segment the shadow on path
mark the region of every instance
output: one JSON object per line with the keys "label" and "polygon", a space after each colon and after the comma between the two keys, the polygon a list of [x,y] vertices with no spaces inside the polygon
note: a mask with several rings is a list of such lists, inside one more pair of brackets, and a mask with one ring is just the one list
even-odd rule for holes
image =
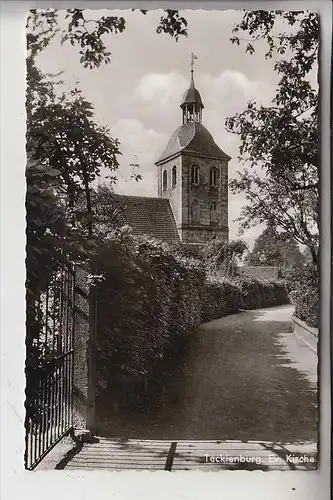
{"label": "shadow on path", "polygon": [[122,414],[120,418],[106,412],[98,432],[103,436],[145,439],[194,440],[220,439],[261,440],[286,442],[317,441],[317,392],[303,373],[294,367],[286,350],[279,341],[281,335],[291,333],[291,324],[285,308],[274,308],[265,310],[249,311],[212,321],[203,325],[193,333],[190,350],[177,368],[170,371],[166,377],[163,404],[143,413]]}

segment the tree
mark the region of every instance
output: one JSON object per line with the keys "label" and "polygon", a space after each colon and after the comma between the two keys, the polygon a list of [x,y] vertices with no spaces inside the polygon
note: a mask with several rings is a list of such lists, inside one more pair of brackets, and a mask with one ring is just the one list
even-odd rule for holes
{"label": "tree", "polygon": [[[58,194],[64,199],[68,209],[73,211],[77,194],[84,190],[86,200],[87,212],[91,212],[90,185],[99,175],[102,167],[113,171],[118,168],[119,142],[111,138],[108,128],[98,126],[93,120],[93,107],[83,96],[79,89],[75,89],[68,93],[63,93],[58,97],[54,87],[50,86],[51,81],[45,81],[45,88],[50,88],[46,100],[43,94],[39,97],[41,83],[45,77],[39,72],[38,87],[28,71],[27,111],[27,133],[26,150],[33,160],[38,161],[42,165],[57,169],[59,174]],[[90,238],[92,235],[92,227],[88,223],[88,231]],[[31,94],[37,94],[36,99],[32,98]],[[115,181],[114,176],[110,181]]]}
{"label": "tree", "polygon": [[[27,224],[27,289],[32,293],[39,293],[43,274],[48,274],[56,262],[65,261],[70,255],[72,259],[86,258],[90,250],[86,238],[93,240],[93,218],[91,198],[92,183],[97,179],[103,167],[109,170],[111,175],[118,167],[117,157],[120,153],[117,140],[112,139],[107,129],[99,126],[94,122],[92,105],[83,96],[78,88],[68,93],[58,93],[55,79],[43,74],[36,66],[32,55],[28,53],[27,64],[27,90],[26,101],[27,121],[26,148],[28,160],[27,165],[27,193],[26,202]],[[78,211],[77,200],[80,195],[84,197],[84,210]],[[110,182],[115,182],[117,177],[110,175]]]}
{"label": "tree", "polygon": [[[126,21],[124,17],[112,16],[103,16],[95,20],[86,18],[86,11],[81,9],[69,9],[65,12],[54,9],[38,10],[32,9],[28,18],[28,42],[31,48],[33,56],[35,56],[48,45],[57,34],[60,34],[62,43],[68,43],[79,48],[80,61],[83,66],[91,69],[99,67],[103,63],[107,65],[110,61],[111,54],[108,50],[105,43],[105,39],[108,35],[122,33],[126,28]],[[180,15],[178,10],[165,9],[156,30],[157,33],[165,33],[178,40],[180,36],[187,36],[187,22],[185,18]],[[147,10],[139,9],[143,15],[147,15]],[[65,27],[60,28],[60,19]]]}
{"label": "tree", "polygon": [[311,253],[308,247],[305,247],[302,253],[304,261],[307,265],[310,265],[312,261],[312,258]]}
{"label": "tree", "polygon": [[305,260],[303,255],[300,251],[299,247],[295,240],[285,233],[277,233],[274,228],[268,227],[263,232],[256,240],[252,251],[247,254],[245,261],[247,264],[257,266],[271,266],[286,267],[297,266],[303,264]]}
{"label": "tree", "polygon": [[[52,267],[51,262],[63,259],[70,253],[75,257],[87,255],[86,236],[92,242],[97,224],[96,217],[101,217],[100,223],[105,224],[105,215],[99,213],[93,199],[104,200],[110,195],[104,188],[93,192],[92,184],[99,177],[101,168],[108,168],[112,172],[118,169],[119,142],[111,137],[108,129],[98,126],[93,119],[93,107],[77,88],[67,93],[59,93],[55,75],[46,75],[36,67],[36,56],[45,49],[56,35],[60,34],[62,42],[79,47],[80,63],[91,69],[110,62],[110,55],[105,44],[105,36],[123,32],[127,24],[123,17],[103,16],[96,20],[86,18],[85,10],[70,9],[65,12],[53,9],[41,10],[31,10],[27,22],[27,94],[26,99],[27,121],[27,141],[26,146],[29,163],[27,170],[28,193],[26,202],[27,210],[27,252],[28,290],[33,276],[39,276],[42,261],[45,268]],[[166,9],[157,28],[157,33],[166,33],[178,40],[179,36],[187,36],[186,19],[182,18],[177,10]],[[110,183],[116,182],[116,176],[111,174],[108,178]],[[40,257],[43,253],[49,260],[50,267]],[[60,28],[60,20],[67,23],[66,27]],[[42,225],[39,216],[47,214],[53,217],[43,217]],[[139,181],[140,175],[136,174],[132,177]],[[101,237],[100,227],[97,235]],[[146,16],[147,10],[141,10]]]}
{"label": "tree", "polygon": [[203,254],[207,269],[213,274],[220,274],[220,273],[231,276],[237,274],[237,259],[240,259],[248,248],[246,243],[241,240],[232,241],[227,243],[223,241],[213,240],[207,244],[203,250]]}
{"label": "tree", "polygon": [[33,163],[28,156],[26,173],[27,183],[26,205],[27,211],[27,289],[28,293],[38,295],[40,291],[47,283],[50,275],[57,265],[61,257],[62,239],[66,232],[66,220],[63,207],[55,195],[55,189],[59,172],[54,169],[46,168],[34,161]]}
{"label": "tree", "polygon": [[[105,44],[105,37],[113,33],[123,33],[127,24],[123,17],[111,16],[103,16],[95,20],[86,18],[86,11],[79,9],[70,9],[64,12],[53,9],[40,10],[32,9],[27,21],[27,46],[28,50],[27,65],[27,108],[28,120],[27,151],[35,159],[41,160],[42,152],[44,161],[49,160],[61,165],[65,171],[60,171],[62,183],[66,185],[68,206],[73,207],[80,180],[84,187],[88,212],[90,211],[91,203],[88,186],[99,173],[100,166],[107,166],[112,170],[118,167],[116,156],[120,154],[118,141],[111,138],[108,129],[99,127],[92,121],[93,113],[92,105],[84,99],[79,89],[73,89],[70,93],[57,96],[55,82],[49,79],[35,65],[36,56],[45,49],[56,35],[61,34],[61,43],[69,43],[79,47],[80,61],[84,66],[91,69],[110,62],[110,55]],[[180,36],[187,36],[187,21],[176,10],[166,9],[156,29],[157,33],[166,33],[178,40]],[[135,180],[139,180],[141,175],[134,175]],[[141,13],[146,15],[148,11],[141,9]],[[93,233],[89,222],[89,235]],[[66,27],[60,27],[61,20]],[[44,144],[48,138],[50,144]],[[117,180],[112,176],[111,181]]]}
{"label": "tree", "polygon": [[318,13],[312,12],[271,11],[254,11],[245,13],[243,19],[234,30],[235,35],[230,39],[234,43],[241,44],[240,32],[250,36],[250,41],[246,42],[246,51],[251,54],[255,52],[254,41],[265,40],[269,46],[265,58],[277,57],[274,68],[280,77],[277,87],[276,94],[271,106],[263,106],[250,101],[244,111],[226,120],[227,130],[240,136],[240,161],[244,168],[230,184],[232,191],[236,193],[245,191],[247,203],[243,208],[239,220],[242,231],[258,223],[265,223],[282,231],[297,242],[307,246],[311,253],[313,263],[317,264],[319,239],[318,233],[319,227],[319,103],[318,91],[311,85],[309,79],[311,73],[316,70],[319,42],[319,26]]}
{"label": "tree", "polygon": [[[112,184],[103,183],[96,186],[91,189],[91,203],[92,217],[94,225],[94,234],[99,238],[105,238],[108,234],[121,227],[124,222],[124,209],[115,196]],[[84,192],[78,197],[76,214],[79,219],[86,217],[86,206]]]}
{"label": "tree", "polygon": [[[27,415],[35,417],[39,410],[34,404],[36,391],[40,389],[39,378],[35,375],[41,359],[45,360],[46,350],[44,343],[39,342],[39,334],[43,328],[43,309],[48,307],[48,286],[52,279],[52,285],[63,286],[62,279],[57,272],[61,264],[89,259],[90,271],[94,271],[93,257],[98,253],[98,245],[105,240],[101,225],[106,227],[106,218],[112,214],[105,201],[111,193],[101,188],[94,191],[93,184],[99,176],[102,168],[109,169],[109,183],[117,181],[114,172],[118,169],[119,142],[111,137],[108,129],[95,124],[93,107],[77,88],[67,93],[60,92],[54,77],[42,73],[36,65],[36,57],[60,31],[59,24],[59,12],[54,10],[42,11],[32,11],[28,19],[27,48],[27,91],[26,96],[27,128],[26,141],[27,161],[26,176],[27,184],[26,207],[27,256],[26,260],[27,278],[26,282],[27,296],[26,318],[27,328],[26,344],[27,348],[27,398],[26,403]],[[80,46],[81,62],[87,68],[99,67],[102,62],[108,63],[110,58],[103,41],[104,34],[122,32],[125,27],[124,18],[102,17],[99,21],[85,20],[82,9],[67,10],[68,25],[62,34],[62,42]],[[162,18],[158,31],[169,33],[177,39],[179,35],[186,34],[182,27],[183,22],[176,11],[167,11],[167,15]],[[87,28],[88,22],[94,25],[92,32]],[[133,174],[133,179],[140,180],[140,175]]]}

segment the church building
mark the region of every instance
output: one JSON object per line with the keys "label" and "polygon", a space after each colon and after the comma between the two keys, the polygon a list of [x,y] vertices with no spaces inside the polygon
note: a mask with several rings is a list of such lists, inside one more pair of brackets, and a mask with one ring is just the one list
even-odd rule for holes
{"label": "church building", "polygon": [[180,105],[182,123],[173,133],[165,149],[155,164],[157,168],[158,190],[158,197],[154,198],[131,196],[115,196],[123,208],[124,222],[133,228],[133,234],[145,234],[172,244],[180,243],[202,245],[213,239],[228,241],[228,163],[231,158],[220,149],[209,132],[202,123],[204,106],[199,92],[196,88],[194,82],[193,67],[194,57],[192,54],[190,85],[184,95]]}

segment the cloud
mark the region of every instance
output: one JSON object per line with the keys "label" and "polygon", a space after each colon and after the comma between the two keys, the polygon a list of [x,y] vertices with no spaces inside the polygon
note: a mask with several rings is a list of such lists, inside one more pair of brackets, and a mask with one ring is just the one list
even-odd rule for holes
{"label": "cloud", "polygon": [[[135,180],[131,180],[121,177],[120,177],[116,187],[116,192],[119,194],[129,195],[136,196],[140,196],[157,197],[157,177],[155,171],[151,170],[143,173],[143,179],[137,182]],[[151,167],[156,169],[156,166]]]}
{"label": "cloud", "polygon": [[186,89],[188,85],[188,81],[180,72],[172,72],[164,74],[162,73],[147,74],[141,77],[139,84],[135,92],[136,97],[140,98],[147,102],[153,103],[156,108],[160,108],[161,105],[164,108],[170,107],[171,105],[175,104],[176,106],[180,104],[180,97]]}
{"label": "cloud", "polygon": [[[164,73],[150,73],[142,76],[132,94],[127,100],[126,107],[132,117],[120,119],[112,128],[112,134],[120,139],[122,154],[119,181],[116,191],[126,194],[149,196],[157,196],[157,171],[154,163],[166,145],[171,134],[181,123],[181,116],[179,107],[183,93],[188,88],[189,82],[179,71]],[[241,169],[237,159],[239,152],[239,138],[227,132],[225,125],[225,118],[245,109],[248,101],[253,99],[262,104],[268,105],[274,95],[274,86],[264,81],[247,78],[241,71],[226,70],[215,76],[209,73],[198,73],[195,77],[195,82],[204,103],[203,123],[211,133],[219,146],[232,157],[229,172],[229,178],[235,177],[237,170]],[[234,221],[239,215],[241,208],[245,202],[244,194],[232,195],[230,192],[229,210],[230,239],[236,239],[238,226]],[[257,226],[244,234],[243,238],[250,244],[262,231],[262,226]],[[143,180],[138,183],[129,180],[132,171],[130,163],[139,163],[140,167],[136,172],[143,175]]]}
{"label": "cloud", "polygon": [[203,89],[205,94],[206,106],[210,109],[220,108],[222,106],[226,114],[242,111],[248,101],[254,99],[263,104],[268,104],[274,95],[274,87],[266,81],[260,80],[251,80],[240,71],[226,70],[215,76],[207,73],[198,76],[198,87]]}
{"label": "cloud", "polygon": [[[78,48],[65,44],[62,48],[57,38],[42,53],[37,62],[44,71],[54,73],[62,69],[68,85],[73,86],[78,78],[85,95],[93,102],[96,110],[96,122],[111,126],[113,136],[119,137],[121,153],[117,190],[125,194],[132,194],[156,196],[156,168],[154,163],[164,149],[171,134],[181,123],[180,101],[189,84],[189,59],[192,51],[199,57],[195,67],[195,82],[204,102],[203,122],[221,148],[232,157],[229,170],[230,178],[235,176],[237,170],[242,168],[237,159],[239,152],[239,138],[225,130],[225,118],[245,109],[248,100],[254,99],[267,105],[274,93],[276,83],[279,76],[273,70],[275,60],[265,60],[264,55],[267,49],[266,42],[260,39],[256,44],[256,52],[252,55],[246,54],[244,48],[230,43],[233,26],[243,18],[242,10],[208,10],[192,9],[184,12],[189,27],[188,38],[182,37],[177,45],[172,37],[155,34],[161,11],[150,10],[145,17],[138,10],[112,11],[112,15],[123,15],[128,25],[123,33],[105,39],[112,56],[110,65],[91,71],[85,70],[79,62]],[[230,236],[236,235],[237,228],[233,221],[239,214],[241,207],[245,203],[244,195],[230,195]],[[138,183],[128,180],[133,169],[128,165],[138,162],[144,180]],[[104,15],[107,11],[89,11],[89,17]],[[247,232],[246,238],[253,238],[259,226]],[[316,77],[314,69],[312,80]]]}
{"label": "cloud", "polygon": [[269,105],[274,95],[274,87],[270,84],[264,81],[256,80],[251,80],[242,73],[238,71],[227,70],[222,72],[217,77],[207,73],[197,76],[197,86],[200,91],[205,107],[203,116],[205,125],[213,135],[216,141],[222,149],[231,148],[227,152],[234,158],[238,156],[239,141],[238,137],[227,132],[225,126],[225,121],[227,117],[232,116],[244,110],[250,100],[254,100],[264,105]]}
{"label": "cloud", "polygon": [[[245,109],[248,102],[253,99],[264,105],[268,105],[274,96],[274,86],[266,81],[250,79],[241,72],[232,70],[226,70],[215,76],[209,73],[199,73],[195,75],[196,86],[200,92],[205,108],[203,112],[203,122],[216,139],[223,150],[222,142],[228,146],[231,145],[232,149],[231,156],[238,155],[238,141],[236,137],[228,133],[225,128],[225,119]],[[142,76],[130,100],[132,112],[140,116],[144,115],[146,123],[151,123],[155,130],[160,130],[162,126],[164,132],[170,128],[171,132],[181,123],[180,103],[183,94],[189,86],[189,80],[179,72],[146,74]]]}
{"label": "cloud", "polygon": [[238,235],[239,223],[235,222],[235,219],[240,215],[241,209],[246,203],[245,194],[243,193],[233,195],[229,192],[229,232],[229,236],[230,240],[242,239],[248,243],[250,249],[252,249],[255,240],[262,232],[264,228],[264,224],[257,224],[253,227],[247,230],[244,234],[240,236]]}
{"label": "cloud", "polygon": [[[159,156],[161,148],[163,148],[167,139],[163,134],[159,134],[153,128],[145,128],[143,124],[137,119],[120,119],[111,129],[111,133],[113,137],[117,137],[120,142],[120,150],[122,154],[118,159],[120,165],[117,173],[118,181],[115,188],[118,193],[132,195],[157,196],[157,168],[154,163]],[[138,182],[130,178],[133,173],[142,175],[143,179]]]}
{"label": "cloud", "polygon": [[144,120],[145,126],[153,126],[155,130],[161,133],[167,133],[171,134],[176,127],[180,125],[181,121],[181,114],[180,105],[182,97],[189,83],[187,79],[179,72],[174,71],[167,73],[148,73],[142,76],[138,82],[138,84],[124,104],[129,115]]}
{"label": "cloud", "polygon": [[160,148],[163,147],[166,137],[162,134],[158,133],[152,128],[146,128],[138,119],[120,119],[111,129],[111,133],[113,136],[118,138],[121,144],[119,149],[123,149],[123,154],[127,155],[137,155],[144,161],[156,161]]}
{"label": "cloud", "polygon": [[[245,76],[242,72],[230,70],[225,70],[217,76],[207,73],[198,73],[195,77],[196,86],[200,92],[207,110],[211,112],[217,109],[224,112],[225,116],[241,111],[246,105],[248,101],[254,99],[263,104],[268,104],[274,95],[274,88],[270,83],[259,80],[252,80]],[[178,72],[172,72],[168,73],[161,73],[147,74],[142,76],[137,87],[134,92],[134,98],[133,103],[140,100],[158,110],[162,108],[170,114],[179,107],[183,93],[185,92],[189,85],[189,80]]]}

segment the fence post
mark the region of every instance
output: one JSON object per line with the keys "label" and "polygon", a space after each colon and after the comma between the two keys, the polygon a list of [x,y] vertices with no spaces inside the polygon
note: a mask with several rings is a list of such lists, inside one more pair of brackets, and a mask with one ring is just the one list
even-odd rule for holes
{"label": "fence post", "polygon": [[74,339],[73,346],[74,352],[73,375],[73,421],[74,429],[85,431],[95,432],[95,406],[96,384],[96,344],[97,304],[95,288],[89,289],[88,278],[88,273],[84,270],[79,268],[76,270],[75,287],[75,316]]}

